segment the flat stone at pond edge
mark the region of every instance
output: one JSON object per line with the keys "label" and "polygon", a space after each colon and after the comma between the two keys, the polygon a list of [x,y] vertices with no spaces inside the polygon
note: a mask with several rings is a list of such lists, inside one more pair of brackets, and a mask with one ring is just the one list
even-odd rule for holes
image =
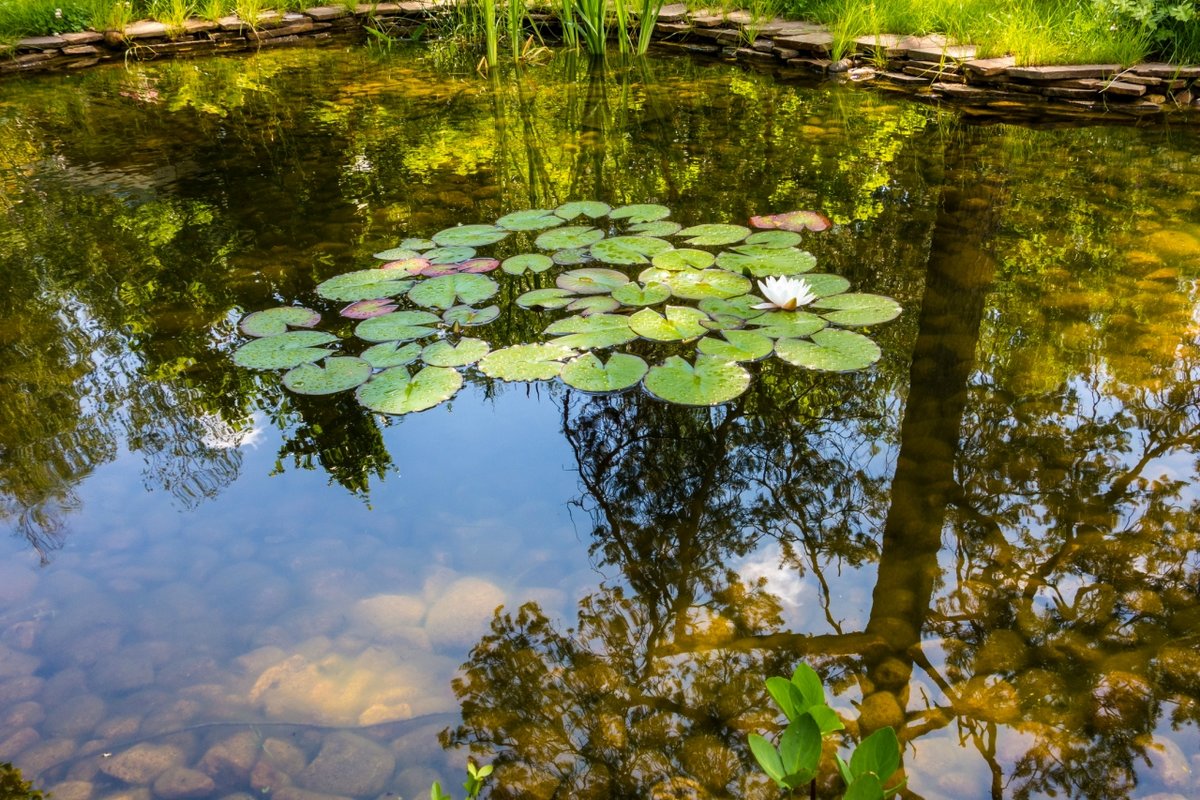
{"label": "flat stone at pond edge", "polygon": [[974,59],[978,49],[972,45],[947,45],[943,47],[917,48],[908,48],[909,58],[924,60],[944,60],[960,62]]}
{"label": "flat stone at pond edge", "polygon": [[880,77],[901,85],[925,85],[930,83],[930,78],[914,76],[900,72],[889,72],[880,73]]}
{"label": "flat stone at pond edge", "polygon": [[92,44],[98,42],[103,41],[103,34],[95,31],[84,31],[59,34],[59,38],[63,39],[68,44],[74,45],[87,44]]}
{"label": "flat stone at pond edge", "polygon": [[1139,84],[1129,83],[1116,80],[1108,81],[1096,79],[1083,79],[1078,82],[1082,88],[1089,88],[1107,94],[1122,96],[1140,97],[1146,93],[1146,87]]}
{"label": "flat stone at pond edge", "polygon": [[966,60],[963,64],[964,68],[973,74],[981,76],[991,76],[1000,75],[1010,68],[1015,67],[1015,57],[1007,56],[998,58]]}
{"label": "flat stone at pond edge", "polygon": [[79,45],[75,46],[67,46],[62,49],[62,54],[70,56],[85,56],[96,55],[101,52],[98,48],[92,45]]}
{"label": "flat stone at pond edge", "polygon": [[312,791],[358,796],[373,796],[383,791],[395,768],[395,760],[392,754],[382,746],[362,736],[346,731],[338,731],[327,737],[316,757],[296,778],[299,785]]}
{"label": "flat stone at pond edge", "polygon": [[317,21],[324,21],[336,19],[343,17],[347,15],[347,11],[344,7],[326,6],[303,9],[303,13]]}
{"label": "flat stone at pond edge", "polygon": [[1114,64],[1094,64],[1090,65],[1064,65],[1029,67],[1009,67],[1005,72],[1009,77],[1034,81],[1052,81],[1087,78],[1104,78],[1109,77],[1120,71],[1120,65]]}
{"label": "flat stone at pond edge", "polygon": [[126,39],[161,38],[165,38],[168,33],[168,29],[166,25],[160,22],[156,22],[151,20],[142,20],[124,27],[123,34]]}
{"label": "flat stone at pond edge", "polygon": [[186,800],[208,796],[215,790],[215,783],[209,776],[196,770],[180,766],[168,768],[154,782],[153,788],[156,795],[165,800]]}
{"label": "flat stone at pond edge", "polygon": [[17,42],[18,49],[35,50],[50,50],[57,49],[67,44],[66,40],[59,36],[41,36],[21,39]]}
{"label": "flat stone at pond edge", "polygon": [[894,34],[878,34],[862,36],[855,39],[856,51],[871,54],[880,54],[890,58],[902,55],[908,51],[900,45],[904,37]]}
{"label": "flat stone at pond edge", "polygon": [[663,6],[660,10],[658,17],[659,22],[673,23],[683,21],[687,18],[688,10],[686,5],[682,3],[671,3]]}
{"label": "flat stone at pond edge", "polygon": [[1180,66],[1166,63],[1153,62],[1136,65],[1130,68],[1135,75],[1168,79],[1175,78],[1185,78],[1189,79],[1200,78],[1200,66]]}
{"label": "flat stone at pond edge", "polygon": [[833,34],[826,32],[814,32],[810,33],[774,37],[777,46],[799,50],[803,52],[814,52],[823,54],[828,52],[833,42]]}

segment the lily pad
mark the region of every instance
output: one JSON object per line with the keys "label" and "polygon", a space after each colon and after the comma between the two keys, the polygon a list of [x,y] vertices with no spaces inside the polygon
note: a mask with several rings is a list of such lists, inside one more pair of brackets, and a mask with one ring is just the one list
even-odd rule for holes
{"label": "lily pad", "polygon": [[565,220],[572,220],[582,215],[593,219],[605,216],[611,211],[611,206],[601,201],[575,201],[565,203],[559,206],[554,213]]}
{"label": "lily pad", "polygon": [[627,230],[631,233],[655,237],[664,237],[673,235],[679,232],[683,226],[679,223],[667,220],[660,220],[656,221],[640,223],[629,226]]}
{"label": "lily pad", "polygon": [[558,376],[562,370],[564,360],[577,354],[573,349],[555,342],[553,343],[517,345],[493,351],[480,360],[478,367],[482,372],[490,377],[508,381],[523,381],[548,380]]}
{"label": "lily pad", "polygon": [[457,305],[445,311],[442,316],[443,321],[448,325],[457,325],[465,327],[485,325],[495,320],[500,315],[500,309],[498,305],[493,305],[478,309],[468,305]]}
{"label": "lily pad", "polygon": [[751,232],[748,228],[739,225],[725,224],[703,224],[682,229],[676,235],[686,238],[688,244],[703,246],[720,246],[733,244],[744,240]]}
{"label": "lily pad", "polygon": [[731,251],[722,252],[717,259],[717,266],[733,272],[747,272],[756,277],[762,277],[774,275],[793,275],[811,271],[817,264],[816,258],[810,253],[792,248],[783,249],[758,246],[743,246]]}
{"label": "lily pad", "polygon": [[607,295],[596,294],[578,298],[565,307],[567,311],[576,312],[586,316],[598,314],[606,314],[617,310],[621,305],[618,301]]}
{"label": "lily pad", "polygon": [[795,232],[782,230],[766,230],[753,233],[745,239],[745,245],[781,249],[794,247],[802,241],[801,235]]}
{"label": "lily pad", "polygon": [[817,315],[804,311],[771,311],[750,320],[748,324],[756,329],[758,333],[774,339],[791,338],[797,338],[809,336],[827,327],[826,321]]}
{"label": "lily pad", "polygon": [[492,271],[500,266],[500,262],[493,258],[474,258],[456,263],[432,264],[422,270],[421,275],[429,277],[440,277],[448,275],[469,273],[474,274],[480,274]]}
{"label": "lily pad", "polygon": [[443,309],[447,309],[458,303],[474,305],[493,296],[499,288],[496,282],[484,275],[464,273],[431,278],[423,281],[409,291],[408,298],[414,303],[421,306]]}
{"label": "lily pad", "polygon": [[579,294],[606,294],[629,281],[628,276],[618,271],[601,268],[583,268],[561,273],[556,279],[556,284],[559,288]]}
{"label": "lily pad", "polygon": [[688,248],[682,248],[665,251],[653,256],[652,263],[656,268],[674,271],[689,269],[703,269],[712,265],[716,259],[715,255],[707,251]]}
{"label": "lily pad", "polygon": [[432,343],[423,349],[420,357],[428,366],[445,367],[456,367],[469,365],[477,362],[491,350],[490,345],[483,340],[472,338],[462,338],[456,346],[445,340]]}
{"label": "lily pad", "polygon": [[351,319],[362,320],[384,315],[396,311],[398,307],[391,297],[358,301],[348,305],[340,311],[340,316]]}
{"label": "lily pad", "polygon": [[451,264],[460,263],[473,258],[476,254],[476,250],[469,246],[444,246],[425,252],[422,257],[434,264]]}
{"label": "lily pad", "polygon": [[621,265],[640,264],[648,263],[649,257],[672,249],[672,244],[662,239],[645,236],[619,236],[600,241],[590,247],[589,252],[594,258],[605,263]]}
{"label": "lily pad", "polygon": [[813,308],[830,322],[840,326],[849,327],[867,326],[889,321],[897,317],[901,312],[901,305],[891,298],[884,296],[862,293],[836,295],[819,299],[813,303]]}
{"label": "lily pad", "polygon": [[382,369],[409,364],[418,359],[424,347],[416,342],[403,343],[396,341],[389,341],[374,345],[363,352],[360,357],[376,369]]}
{"label": "lily pad", "polygon": [[524,253],[507,258],[501,263],[501,267],[506,274],[519,275],[526,272],[541,273],[552,267],[554,263],[550,257],[543,254],[533,253]]}
{"label": "lily pad", "polygon": [[420,251],[436,248],[436,243],[429,239],[413,237],[409,237],[401,241],[398,248]]}
{"label": "lily pad", "polygon": [[566,363],[561,372],[561,378],[566,384],[582,391],[599,394],[617,392],[633,387],[645,376],[648,368],[646,362],[634,355],[619,353],[613,353],[605,364],[594,353],[586,353]]}
{"label": "lily pad", "polygon": [[762,302],[760,298],[747,294],[728,298],[713,298],[701,300],[698,305],[700,309],[714,317],[721,316],[731,316],[746,320],[762,316],[764,310],[752,308],[755,304]]}
{"label": "lily pad", "polygon": [[610,347],[626,343],[635,339],[637,335],[631,328],[631,318],[623,315],[607,314],[594,314],[590,316],[581,316],[571,317],[556,321],[545,329],[545,333],[560,337],[554,343],[577,350],[586,350]]}
{"label": "lily pad", "polygon": [[369,342],[408,341],[422,338],[437,332],[431,326],[441,322],[441,318],[433,313],[419,311],[397,311],[385,315],[364,320],[356,326],[355,333],[357,337]]}
{"label": "lily pad", "polygon": [[455,226],[435,233],[431,238],[439,247],[444,248],[463,246],[472,247],[484,246],[498,242],[510,235],[508,230],[504,230],[496,225],[480,224]]}
{"label": "lily pad", "polygon": [[635,307],[640,306],[652,306],[666,301],[671,295],[671,289],[664,283],[649,283],[644,286],[636,282],[629,282],[615,288],[612,292],[612,298],[623,305]]}
{"label": "lily pad", "polygon": [[576,299],[576,294],[560,288],[546,288],[527,291],[515,299],[517,305],[527,309],[540,308],[549,310],[564,308]]}
{"label": "lily pad", "polygon": [[[808,273],[802,278],[809,287],[810,292],[820,298],[826,298],[846,292],[850,286],[850,282],[842,276],[822,273]],[[813,303],[819,305],[820,301]]]}
{"label": "lily pad", "polygon": [[321,346],[338,340],[336,336],[327,332],[311,331],[290,331],[253,340],[241,346],[233,355],[233,359],[236,364],[251,369],[265,370],[276,369],[289,369],[303,364],[317,361],[331,354]]}
{"label": "lily pad", "polygon": [[496,224],[502,228],[511,231],[527,231],[542,230],[562,225],[564,221],[562,217],[556,215],[554,211],[543,209],[531,209],[507,214],[498,219]]}
{"label": "lily pad", "polygon": [[839,372],[848,372],[862,369],[876,362],[882,356],[879,348],[870,338],[854,332],[836,329],[828,329],[812,334],[811,341],[794,339],[781,339],[776,342],[776,352],[779,357],[794,365],[816,370]]}
{"label": "lily pad", "polygon": [[406,247],[403,244],[399,247],[389,249],[372,254],[374,258],[384,261],[392,261],[403,260],[420,256],[415,248]]}
{"label": "lily pad", "polygon": [[356,396],[360,404],[373,411],[388,414],[405,414],[432,408],[453,397],[463,385],[463,376],[453,368],[429,366],[422,369],[415,375],[410,375],[407,367],[399,366],[381,372],[357,389]]}
{"label": "lily pad", "polygon": [[725,270],[717,269],[672,271],[653,269],[641,272],[638,279],[646,283],[654,281],[664,283],[670,288],[673,295],[684,299],[699,300],[714,298],[728,298],[746,294],[752,289],[751,283],[747,278]]}
{"label": "lily pad", "polygon": [[659,399],[673,403],[692,406],[710,406],[731,400],[742,394],[749,385],[751,378],[750,373],[736,363],[700,354],[693,365],[678,356],[668,357],[662,365],[650,368],[643,382],[647,391]]}
{"label": "lily pad", "polygon": [[685,340],[701,336],[708,332],[707,328],[701,324],[701,320],[707,319],[707,315],[698,309],[684,306],[666,306],[664,315],[646,307],[628,317],[629,325],[635,333],[645,338],[660,341],[676,341]]}
{"label": "lily pad", "polygon": [[310,328],[318,324],[321,318],[319,313],[307,308],[293,306],[268,309],[251,313],[241,320],[239,328],[246,335],[256,337],[272,336],[286,332],[289,327],[298,328]]}
{"label": "lily pad", "polygon": [[414,285],[414,281],[405,273],[392,270],[376,269],[368,269],[343,274],[324,281],[316,287],[317,294],[325,299],[346,302],[393,297],[405,292]]}
{"label": "lily pad", "polygon": [[723,339],[712,336],[706,336],[697,343],[698,351],[704,354],[729,361],[743,362],[760,360],[770,355],[774,348],[774,341],[758,332],[742,330],[727,330],[722,332]]}
{"label": "lily pad", "polygon": [[592,260],[591,256],[586,248],[568,248],[552,253],[551,257],[555,264],[566,266],[577,265],[587,263]]}
{"label": "lily pad", "polygon": [[605,236],[605,232],[594,227],[584,226],[569,226],[544,232],[535,239],[535,245],[539,248],[545,250],[576,249],[585,248],[602,240]]}
{"label": "lily pad", "polygon": [[793,211],[772,215],[750,217],[749,223],[752,227],[762,229],[776,229],[788,231],[799,232],[806,230],[816,232],[826,230],[832,224],[829,218],[817,212],[811,211]]}
{"label": "lily pad", "polygon": [[292,369],[284,375],[282,381],[285,386],[295,393],[309,395],[327,395],[355,388],[370,379],[372,369],[371,364],[361,358],[353,357],[330,357],[325,359],[323,366],[313,363],[303,364]]}
{"label": "lily pad", "polygon": [[383,265],[380,269],[398,271],[414,275],[419,275],[423,273],[432,266],[431,262],[427,259],[422,257],[415,257],[389,262]]}
{"label": "lily pad", "polygon": [[670,215],[670,209],[666,206],[655,204],[635,204],[615,208],[609,212],[609,217],[614,220],[627,220],[631,223],[645,223],[664,219]]}

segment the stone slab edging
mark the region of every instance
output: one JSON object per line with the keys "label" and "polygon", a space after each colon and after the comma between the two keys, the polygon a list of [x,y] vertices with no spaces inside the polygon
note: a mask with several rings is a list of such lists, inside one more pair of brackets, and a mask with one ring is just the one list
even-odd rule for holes
{"label": "stone slab edging", "polygon": [[[833,76],[899,91],[923,101],[953,104],[969,117],[1003,119],[1020,118],[1131,119],[1200,118],[1200,66],[1145,63],[1123,69],[1117,64],[1017,66],[1012,57],[978,59],[976,47],[939,36],[872,35],[856,38],[841,61],[833,62],[834,36],[825,26],[799,21],[755,18],[747,12],[689,11],[684,4],[664,5],[655,27],[655,42],[663,47],[745,63],[784,79],[797,75]],[[347,6],[318,6],[292,13],[266,12],[252,25],[232,15],[215,21],[189,19],[174,31],[162,22],[141,20],[118,31],[86,32],[26,38],[0,48],[0,77],[25,73],[78,69],[113,60],[139,60],[253,50],[263,47],[317,43],[343,37],[362,36],[369,25],[393,36],[418,36],[429,21],[447,13],[450,0],[409,0]],[[534,14],[542,30],[556,26],[553,16]]]}

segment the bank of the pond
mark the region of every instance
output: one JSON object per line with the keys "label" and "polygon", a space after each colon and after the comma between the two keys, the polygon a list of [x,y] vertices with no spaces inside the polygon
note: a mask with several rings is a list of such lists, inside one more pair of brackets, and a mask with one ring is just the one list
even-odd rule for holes
{"label": "bank of the pond", "polygon": [[[923,101],[953,103],[970,116],[985,118],[1164,119],[1171,116],[1195,119],[1200,110],[1200,66],[1146,63],[1124,68],[1119,64],[1019,66],[1013,57],[977,58],[976,47],[939,36],[871,35],[840,43],[824,25],[778,19],[767,21],[744,12],[707,13],[676,4],[664,7],[655,26],[655,43],[684,52],[738,61],[774,72],[779,79],[827,75],[903,92]],[[436,23],[450,8],[442,3],[413,0],[408,2],[314,7],[292,13],[266,12],[251,24],[233,15],[214,21],[190,19],[175,29],[159,21],[141,20],[120,30],[92,31],[26,38],[0,48],[0,76],[77,69],[113,61],[201,55],[364,38],[370,30],[384,38],[419,37],[437,29]],[[549,15],[533,17],[552,36],[557,21]]]}

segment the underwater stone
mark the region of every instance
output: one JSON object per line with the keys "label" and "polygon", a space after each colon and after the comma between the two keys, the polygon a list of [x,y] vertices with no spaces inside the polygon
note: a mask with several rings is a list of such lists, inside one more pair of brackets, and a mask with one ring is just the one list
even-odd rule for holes
{"label": "underwater stone", "polygon": [[46,794],[56,800],[90,800],[94,790],[94,785],[88,781],[71,780],[58,783],[49,787]]}
{"label": "underwater stone", "polygon": [[5,738],[0,740],[0,760],[7,761],[12,761],[22,752],[32,747],[41,741],[41,735],[32,727],[24,727]]}
{"label": "underwater stone", "polygon": [[395,768],[395,759],[384,747],[368,739],[353,733],[342,731],[328,736],[314,760],[298,776],[297,781],[302,787],[317,791],[357,796],[374,795],[384,790]]}
{"label": "underwater stone", "polygon": [[77,744],[74,740],[59,738],[45,741],[35,745],[21,753],[19,759],[22,770],[29,776],[35,776],[50,768],[63,762],[70,758],[76,753]]}
{"label": "underwater stone", "polygon": [[505,593],[493,583],[474,577],[462,578],[450,585],[430,609],[425,621],[425,627],[430,639],[435,646],[471,646],[486,629],[496,608],[505,602]]}
{"label": "underwater stone", "polygon": [[44,729],[54,735],[69,737],[79,737],[91,732],[103,719],[106,711],[106,705],[100,697],[91,694],[69,698],[48,711]]}
{"label": "underwater stone", "polygon": [[185,754],[182,748],[174,745],[162,745],[147,743],[142,743],[103,761],[100,768],[104,774],[130,784],[147,785],[169,768],[183,765],[185,761]]}
{"label": "underwater stone", "polygon": [[208,749],[199,762],[199,768],[217,782],[223,784],[232,784],[246,781],[260,753],[259,737],[251,731],[241,731],[220,741]]}
{"label": "underwater stone", "polygon": [[180,766],[170,768],[163,772],[154,782],[153,788],[156,795],[167,800],[183,800],[208,796],[215,788],[214,782],[208,775],[193,769]]}

